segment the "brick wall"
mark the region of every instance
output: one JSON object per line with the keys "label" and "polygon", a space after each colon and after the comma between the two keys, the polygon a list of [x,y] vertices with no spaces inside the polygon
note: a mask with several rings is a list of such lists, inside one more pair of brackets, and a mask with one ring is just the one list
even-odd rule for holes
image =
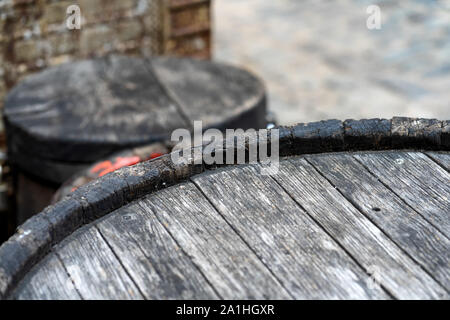
{"label": "brick wall", "polygon": [[[29,73],[35,72],[46,67],[77,59],[113,53],[150,56],[156,54],[170,54],[210,58],[210,0],[42,0],[0,0],[0,107],[8,90]],[[66,25],[67,16],[66,11],[67,7],[74,4],[78,5],[81,10],[82,22],[80,30],[69,30]]]}

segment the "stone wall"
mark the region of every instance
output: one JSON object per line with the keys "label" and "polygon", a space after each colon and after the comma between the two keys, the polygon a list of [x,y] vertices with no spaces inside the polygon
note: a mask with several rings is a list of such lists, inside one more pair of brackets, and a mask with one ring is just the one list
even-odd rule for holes
{"label": "stone wall", "polygon": [[[170,54],[210,58],[210,0],[0,0],[0,107],[8,90],[28,74],[50,66],[77,59],[116,53],[148,56],[158,54]],[[66,11],[69,5],[79,5],[81,12],[81,28],[70,30],[66,24],[67,15]]]}

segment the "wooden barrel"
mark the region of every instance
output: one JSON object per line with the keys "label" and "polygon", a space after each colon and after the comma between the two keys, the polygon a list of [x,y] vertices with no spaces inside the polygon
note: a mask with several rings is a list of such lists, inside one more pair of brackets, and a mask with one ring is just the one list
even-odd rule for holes
{"label": "wooden barrel", "polygon": [[[172,161],[173,155],[167,155],[110,173],[76,190],[59,202],[31,218],[19,228],[16,234],[0,247],[0,295],[5,299],[163,299],[173,298],[194,299],[214,298],[243,299],[347,299],[447,299],[450,286],[450,218],[450,172],[450,122],[424,119],[395,118],[391,120],[332,120],[279,128],[280,159],[278,172],[271,175],[261,174],[262,164],[220,165],[194,161],[182,163]],[[252,150],[252,144],[262,141],[247,140],[244,150]]]}
{"label": "wooden barrel", "polygon": [[174,129],[181,128],[192,129],[192,121],[197,120],[203,121],[203,128],[265,128],[265,92],[262,82],[246,71],[218,63],[188,59],[164,58],[144,59],[116,56],[109,57],[83,61],[57,66],[31,76],[12,90],[5,101],[4,113],[9,159],[16,168],[18,205],[17,218],[19,223],[49,204],[52,195],[58,186],[87,165],[122,149],[167,140]]}

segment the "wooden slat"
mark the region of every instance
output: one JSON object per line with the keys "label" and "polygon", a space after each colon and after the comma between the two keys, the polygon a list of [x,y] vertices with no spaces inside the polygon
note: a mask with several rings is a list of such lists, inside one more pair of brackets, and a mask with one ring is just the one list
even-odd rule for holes
{"label": "wooden slat", "polygon": [[339,190],[344,196],[381,229],[398,245],[409,254],[437,280],[448,290],[450,289],[450,241],[420,215],[409,207],[405,203],[389,190],[371,174],[357,161],[349,154],[326,155],[312,156],[306,158]]}
{"label": "wooden slat", "polygon": [[389,298],[380,288],[370,289],[367,286],[368,275],[322,230],[306,214],[269,176],[262,176],[255,167],[247,166],[246,167],[222,170],[194,177],[193,180],[225,218],[280,280],[294,297],[300,299],[338,299],[349,298],[356,299],[379,298]]}
{"label": "wooden slat", "polygon": [[291,297],[249,248],[222,218],[196,187],[191,183],[184,183],[176,187],[167,189],[142,199],[139,203],[143,210],[142,212],[150,219],[154,213],[175,239],[178,244],[188,255],[198,267],[223,299],[287,299]]}
{"label": "wooden slat", "polygon": [[[112,55],[103,61],[105,65],[105,88],[97,88],[97,90],[104,89],[99,92],[100,101],[105,111],[94,114],[99,117],[106,116],[111,117],[108,113],[112,113],[111,108],[121,114],[120,123],[115,123],[116,127],[125,130],[130,130],[128,124],[133,123],[135,128],[132,135],[126,136],[129,138],[134,136],[139,137],[142,132],[140,129],[146,130],[149,139],[151,135],[163,135],[169,137],[171,132],[175,129],[188,127],[189,123],[185,119],[184,114],[180,114],[180,110],[174,102],[166,93],[165,89],[160,83],[156,76],[149,67],[149,63],[147,60],[133,59],[123,56],[116,56]],[[124,108],[123,112],[120,112],[120,107]],[[98,125],[95,127],[102,130]],[[93,119],[97,123],[99,120]]]}
{"label": "wooden slat", "polygon": [[118,260],[93,224],[79,230],[60,245],[56,250],[75,285],[78,291],[84,299],[143,299],[143,297]]}
{"label": "wooden slat", "polygon": [[418,265],[395,245],[391,240],[350,203],[324,178],[304,159],[296,158],[291,161],[283,161],[280,165],[280,172],[274,177],[309,214],[366,269],[368,273],[375,273],[381,284],[385,288],[396,298],[405,299],[442,298],[446,296],[447,292]]}
{"label": "wooden slat", "polygon": [[118,257],[147,299],[200,299],[217,298],[217,296],[199,271],[177,245],[165,229],[159,222],[154,215],[142,213],[142,207],[134,203],[118,210],[104,220],[98,223],[97,227]]}
{"label": "wooden slat", "polygon": [[33,269],[22,281],[21,283],[11,295],[11,299],[26,300],[80,300],[81,297],[76,290],[71,280],[57,256],[52,253],[45,258],[37,265]]}
{"label": "wooden slat", "polygon": [[[179,292],[180,297],[282,299],[293,298],[448,298],[448,236],[435,228],[418,208],[412,209],[394,188],[404,191],[404,171],[410,174],[415,183],[425,185],[420,190],[435,209],[446,208],[449,191],[445,180],[450,175],[442,166],[423,153],[390,152],[397,166],[408,165],[391,173],[396,186],[386,184],[387,174],[382,178],[369,168],[371,163],[377,168],[377,160],[368,161],[369,165],[353,156],[341,155],[319,155],[281,160],[279,174],[271,177],[260,174],[258,164],[217,169],[192,177],[192,182],[183,183],[145,196],[70,235],[30,272],[13,292],[13,297],[48,297],[102,299],[176,298]],[[381,288],[369,286],[373,279],[381,281]],[[384,162],[388,156],[384,153],[373,153]],[[102,203],[97,208],[107,208],[106,202]],[[448,209],[442,217],[448,220]],[[357,157],[370,157],[367,152]],[[51,260],[54,253],[60,260]],[[417,169],[411,168],[417,161]]]}
{"label": "wooden slat", "polygon": [[[76,162],[84,163],[97,160],[121,149],[125,146],[134,146],[168,139],[172,131],[178,128],[188,126],[176,104],[166,93],[156,77],[148,68],[148,60],[113,55],[103,58],[79,61],[50,68],[23,81],[10,95],[4,109],[9,131],[15,133],[7,145],[13,145],[19,158],[21,152],[27,152],[33,156],[45,160]],[[32,172],[37,171],[31,165],[26,167]]]}
{"label": "wooden slat", "polygon": [[427,153],[428,157],[429,156],[440,165],[446,169],[448,171],[450,171],[450,153],[429,152],[428,152]]}
{"label": "wooden slat", "polygon": [[256,129],[265,126],[257,118],[263,114],[255,109],[261,107],[265,110],[263,103],[264,97],[264,89],[260,81],[250,74],[242,70],[219,64],[207,63],[196,60],[181,60],[161,58],[151,60],[155,73],[172,97],[191,121],[199,120],[203,121],[203,128],[212,127],[222,127],[232,120],[234,125],[225,128],[240,128],[249,125],[248,119],[241,122],[239,118],[243,116],[245,112],[255,110],[254,118],[250,120]]}
{"label": "wooden slat", "polygon": [[364,166],[407,203],[422,215],[445,235],[450,237],[450,221],[449,217],[450,209],[450,200],[448,196],[450,192],[450,174],[445,170],[422,153],[418,152],[384,152],[378,153],[355,154],[355,158],[359,160]]}

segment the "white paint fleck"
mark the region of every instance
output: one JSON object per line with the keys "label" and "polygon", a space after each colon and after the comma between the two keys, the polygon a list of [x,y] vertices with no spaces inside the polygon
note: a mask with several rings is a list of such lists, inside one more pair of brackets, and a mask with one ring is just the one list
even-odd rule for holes
{"label": "white paint fleck", "polygon": [[269,245],[273,244],[274,240],[273,239],[273,235],[270,234],[265,232],[261,232],[260,234],[260,238],[267,244]]}
{"label": "white paint fleck", "polygon": [[330,250],[337,250],[337,248],[331,241],[327,240],[323,240],[322,243],[325,249]]}
{"label": "white paint fleck", "polygon": [[19,234],[18,238],[21,239],[27,235],[31,233],[31,230],[26,230],[20,229],[17,231]]}

